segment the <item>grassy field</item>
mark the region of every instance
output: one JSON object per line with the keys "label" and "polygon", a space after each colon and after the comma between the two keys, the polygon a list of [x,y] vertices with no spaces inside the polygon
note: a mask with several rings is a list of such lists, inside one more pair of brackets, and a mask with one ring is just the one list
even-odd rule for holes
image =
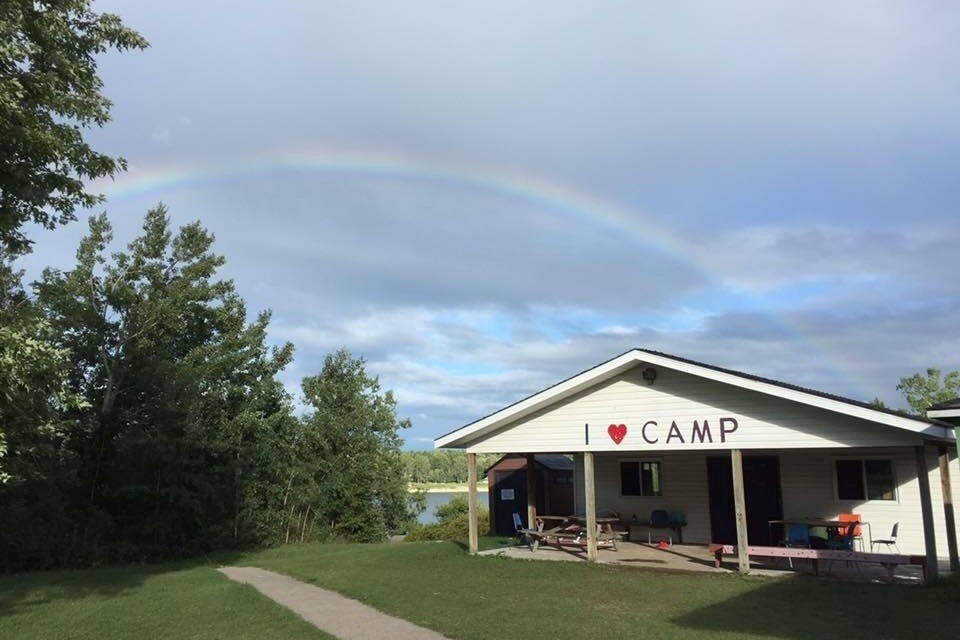
{"label": "grassy field", "polygon": [[0,638],[12,640],[101,640],[128,639],[210,640],[226,638],[256,640],[306,639],[314,640],[331,638],[284,608],[264,598],[251,587],[235,584],[218,573],[213,566],[180,564],[149,567],[131,567],[0,576]]}
{"label": "grassy field", "polygon": [[[386,545],[301,545],[231,557],[230,563],[266,567],[342,593],[455,638],[478,640],[551,636],[622,638],[887,638],[957,638],[955,614],[960,606],[960,580],[945,581],[930,588],[837,582],[803,577],[783,580],[725,574],[687,575],[575,563],[516,561],[493,557],[469,557],[458,543],[413,543]],[[211,564],[27,574],[0,578],[0,638],[152,638],[321,638],[297,618],[246,588],[225,581]]]}

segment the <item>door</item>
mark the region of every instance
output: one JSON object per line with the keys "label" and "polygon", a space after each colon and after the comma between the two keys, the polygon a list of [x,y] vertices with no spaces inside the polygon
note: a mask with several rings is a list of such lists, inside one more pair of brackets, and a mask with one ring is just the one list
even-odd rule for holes
{"label": "door", "polygon": [[[778,530],[771,531],[768,521],[783,518],[778,458],[774,456],[743,456],[743,467],[748,539],[751,545],[770,546],[780,538]],[[707,472],[710,510],[712,542],[737,544],[731,459],[726,457],[707,457]]]}
{"label": "door", "polygon": [[[526,469],[508,471],[494,471],[493,501],[494,515],[494,531],[496,535],[513,535],[515,531],[512,517],[512,513],[519,513],[526,527],[527,513],[527,496]],[[537,513],[544,513],[544,473],[537,473],[537,494],[535,498]]]}
{"label": "door", "polygon": [[522,520],[526,523],[526,473],[524,469],[512,471],[495,471],[493,503],[494,509],[494,531],[496,535],[513,535],[515,531],[512,517],[512,513],[519,513]]}

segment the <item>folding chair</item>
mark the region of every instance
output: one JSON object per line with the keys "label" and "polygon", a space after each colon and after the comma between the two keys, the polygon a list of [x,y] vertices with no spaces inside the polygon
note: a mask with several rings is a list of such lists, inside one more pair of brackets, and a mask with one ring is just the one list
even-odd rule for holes
{"label": "folding chair", "polygon": [[872,540],[872,545],[877,545],[882,544],[887,546],[887,550],[889,551],[891,547],[895,549],[897,553],[902,553],[897,545],[897,541],[899,522],[896,522],[893,526],[889,539]]}
{"label": "folding chair", "polygon": [[653,510],[651,513],[648,531],[648,544],[652,544],[652,533],[653,529],[666,529],[671,532],[671,533],[668,533],[668,540],[672,546],[672,533],[673,526],[670,520],[668,512],[665,510]]}

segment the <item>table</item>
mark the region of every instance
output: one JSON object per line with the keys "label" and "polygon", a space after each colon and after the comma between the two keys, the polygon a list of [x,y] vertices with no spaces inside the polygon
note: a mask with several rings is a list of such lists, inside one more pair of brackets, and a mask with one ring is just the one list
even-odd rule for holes
{"label": "table", "polygon": [[[556,535],[560,536],[564,534],[575,535],[578,544],[585,531],[586,517],[579,515],[569,515],[565,516],[553,515],[543,515],[537,514],[536,519],[542,522],[553,521],[559,523],[547,530],[544,525],[542,533],[549,535]],[[607,543],[616,551],[616,540],[624,534],[614,531],[613,524],[622,522],[619,518],[609,517],[597,517],[596,520],[598,532],[598,546]]]}
{"label": "table", "polygon": [[[844,530],[850,525],[850,521],[831,520],[819,518],[784,518],[786,519],[768,520],[768,528],[777,525],[788,526],[792,524],[797,524],[806,525],[809,527],[823,527],[829,530],[832,529],[839,534],[840,531]],[[858,521],[856,524],[867,527],[868,535],[869,547],[872,551],[872,530],[869,522]]]}

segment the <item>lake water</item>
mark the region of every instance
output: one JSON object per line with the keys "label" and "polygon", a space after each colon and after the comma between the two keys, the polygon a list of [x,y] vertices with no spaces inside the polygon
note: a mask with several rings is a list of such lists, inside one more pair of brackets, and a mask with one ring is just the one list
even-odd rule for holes
{"label": "lake water", "polygon": [[[436,507],[447,503],[454,497],[458,495],[467,496],[467,492],[435,492],[426,494],[427,502],[427,508],[423,511],[418,518],[418,522],[422,524],[428,524],[436,522],[434,511]],[[483,507],[486,507],[488,503],[488,491],[478,491],[478,504]]]}

